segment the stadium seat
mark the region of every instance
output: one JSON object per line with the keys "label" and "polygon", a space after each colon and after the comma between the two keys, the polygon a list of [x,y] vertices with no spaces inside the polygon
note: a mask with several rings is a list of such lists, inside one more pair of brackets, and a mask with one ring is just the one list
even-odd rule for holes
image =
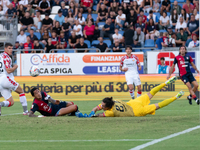
{"label": "stadium seat", "polygon": [[69,6],[65,6],[65,8],[69,9]]}
{"label": "stadium seat", "polygon": [[0,31],[3,31],[4,29],[3,25],[1,23],[0,25]]}
{"label": "stadium seat", "polygon": [[150,39],[149,39],[145,40],[144,48],[145,47],[155,47],[154,40]]}
{"label": "stadium seat", "polygon": [[38,39],[39,41],[41,39],[41,35],[40,32],[34,32],[34,34]]}
{"label": "stadium seat", "polygon": [[89,40],[84,40],[84,43],[86,43],[89,49],[90,47],[91,49],[91,45]]}
{"label": "stadium seat", "polygon": [[145,53],[148,51],[151,51],[151,49],[143,49],[142,51]]}
{"label": "stadium seat", "polygon": [[84,17],[86,21],[87,18],[88,13],[87,15],[87,13],[83,13],[82,16],[83,17]]}
{"label": "stadium seat", "polygon": [[170,0],[171,3],[174,3],[174,0]]}
{"label": "stadium seat", "polygon": [[66,51],[64,50],[58,50],[57,53],[66,53]]}
{"label": "stadium seat", "polygon": [[167,16],[171,17],[170,16],[170,12],[167,12]]}
{"label": "stadium seat", "polygon": [[23,33],[27,36],[29,36],[31,34],[28,32]]}
{"label": "stadium seat", "polygon": [[67,50],[67,53],[74,53],[74,50]]}
{"label": "stadium seat", "polygon": [[93,10],[96,11],[97,7],[97,5],[93,5]]}
{"label": "stadium seat", "polygon": [[62,7],[59,6],[53,6],[51,12],[51,14],[57,14],[59,9]]}
{"label": "stadium seat", "polygon": [[99,14],[92,14],[92,18],[94,19],[94,22],[96,22],[98,15]]}
{"label": "stadium seat", "polygon": [[144,13],[145,16],[148,16],[150,14],[148,13]]}
{"label": "stadium seat", "polygon": [[187,40],[185,44],[186,47],[188,47],[189,43],[193,40],[191,38]]}
{"label": "stadium seat", "polygon": [[122,31],[118,31],[118,33],[122,35],[123,37],[124,31],[120,30]]}
{"label": "stadium seat", "polygon": [[164,30],[159,30],[159,32],[163,32],[163,33],[168,31]]}
{"label": "stadium seat", "polygon": [[182,8],[183,7],[183,3],[179,3],[178,5]]}
{"label": "stadium seat", "polygon": [[141,52],[141,49],[134,49],[135,52]]}
{"label": "stadium seat", "polygon": [[101,30],[105,24],[105,22],[99,22],[98,25],[99,29]]}
{"label": "stadium seat", "polygon": [[103,42],[107,44],[108,47],[112,46],[111,45],[111,41],[109,40],[104,40]]}
{"label": "stadium seat", "polygon": [[186,2],[186,0],[177,0],[178,3],[182,3]]}
{"label": "stadium seat", "polygon": [[56,15],[54,14],[49,16],[53,21]]}
{"label": "stadium seat", "polygon": [[20,29],[22,25],[19,23],[18,24],[18,32],[20,32]]}
{"label": "stadium seat", "polygon": [[89,50],[89,53],[96,53],[96,50]]}
{"label": "stadium seat", "polygon": [[46,16],[42,14],[41,16],[41,20],[43,20],[45,17]]}
{"label": "stadium seat", "polygon": [[122,48],[122,52],[125,52],[125,48]]}
{"label": "stadium seat", "polygon": [[159,12],[155,13],[152,13],[156,15],[159,20],[160,16],[160,13]]}
{"label": "stadium seat", "polygon": [[100,42],[97,40],[93,40],[92,42],[92,46],[96,47],[96,44],[97,46]]}

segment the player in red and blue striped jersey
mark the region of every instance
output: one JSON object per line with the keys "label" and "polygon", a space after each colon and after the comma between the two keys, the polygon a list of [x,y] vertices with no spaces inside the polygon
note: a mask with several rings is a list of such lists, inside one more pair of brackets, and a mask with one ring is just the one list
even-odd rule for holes
{"label": "player in red and blue striped jersey", "polygon": [[[74,102],[67,102],[63,101],[55,100],[48,95],[44,92],[39,91],[39,89],[35,87],[32,89],[31,90],[31,94],[34,98],[31,109],[29,115],[29,117],[35,117],[52,116],[62,116],[68,114],[75,115],[75,111],[76,113],[78,110],[78,106],[73,103]],[[39,112],[43,115],[42,116],[38,116],[34,114],[37,110]]]}
{"label": "player in red and blue striped jersey", "polygon": [[[178,65],[179,71],[179,75],[181,79],[188,88],[190,93],[190,95],[186,98],[189,100],[189,104],[192,105],[192,99],[194,99],[199,106],[199,101],[195,94],[198,88],[198,84],[191,71],[190,68],[189,63],[195,69],[198,74],[199,74],[199,71],[193,62],[193,59],[187,53],[186,47],[185,46],[181,46],[179,49],[179,55],[175,57],[174,62],[171,68],[170,69],[169,73],[167,77],[167,79],[169,79],[174,69],[176,63]],[[194,87],[192,88],[191,84],[193,84]]]}

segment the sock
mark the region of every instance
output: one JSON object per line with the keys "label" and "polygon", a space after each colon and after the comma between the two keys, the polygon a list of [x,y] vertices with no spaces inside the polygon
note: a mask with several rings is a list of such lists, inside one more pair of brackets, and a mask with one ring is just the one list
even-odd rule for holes
{"label": "sock", "polygon": [[159,91],[167,84],[163,83],[153,88],[150,92],[153,96]]}
{"label": "sock", "polygon": [[19,95],[21,104],[22,104],[23,110],[23,112],[26,112],[24,113],[28,112],[27,107],[27,101],[24,93],[23,93]]}
{"label": "sock", "polygon": [[134,90],[129,90],[129,92],[132,98],[134,98]]}
{"label": "sock", "polygon": [[197,99],[196,95],[192,95],[192,98],[196,101],[198,101],[198,97]]}
{"label": "sock", "polygon": [[11,102],[9,101],[4,101],[0,103],[1,106],[4,107],[10,107],[11,106]]}
{"label": "sock", "polygon": [[172,97],[172,98],[164,100],[163,101],[158,103],[159,107],[161,108],[166,106],[171,103],[178,98],[174,97]]}
{"label": "sock", "polygon": [[188,99],[192,99],[192,95],[190,94],[188,97]]}
{"label": "sock", "polygon": [[143,92],[137,92],[137,97],[141,96],[141,93]]}

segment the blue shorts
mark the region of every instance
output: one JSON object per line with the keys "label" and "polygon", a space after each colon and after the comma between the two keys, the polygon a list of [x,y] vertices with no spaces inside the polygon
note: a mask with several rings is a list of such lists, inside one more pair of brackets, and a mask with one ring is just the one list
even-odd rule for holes
{"label": "blue shorts", "polygon": [[196,80],[193,75],[192,73],[188,73],[180,77],[182,81],[186,84],[188,82],[192,83],[193,81],[197,81]]}

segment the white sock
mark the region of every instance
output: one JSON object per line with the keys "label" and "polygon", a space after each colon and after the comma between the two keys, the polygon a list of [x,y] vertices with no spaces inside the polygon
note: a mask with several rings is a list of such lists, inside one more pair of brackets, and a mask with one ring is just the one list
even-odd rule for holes
{"label": "white sock", "polygon": [[27,107],[27,101],[24,93],[23,93],[19,95],[21,104],[22,104],[23,110],[24,112],[28,112]]}
{"label": "white sock", "polygon": [[129,92],[132,98],[134,98],[134,90],[129,90]]}
{"label": "white sock", "polygon": [[0,103],[2,107],[10,107],[11,104],[10,101],[4,101]]}
{"label": "white sock", "polygon": [[137,92],[137,97],[141,96],[142,92]]}

